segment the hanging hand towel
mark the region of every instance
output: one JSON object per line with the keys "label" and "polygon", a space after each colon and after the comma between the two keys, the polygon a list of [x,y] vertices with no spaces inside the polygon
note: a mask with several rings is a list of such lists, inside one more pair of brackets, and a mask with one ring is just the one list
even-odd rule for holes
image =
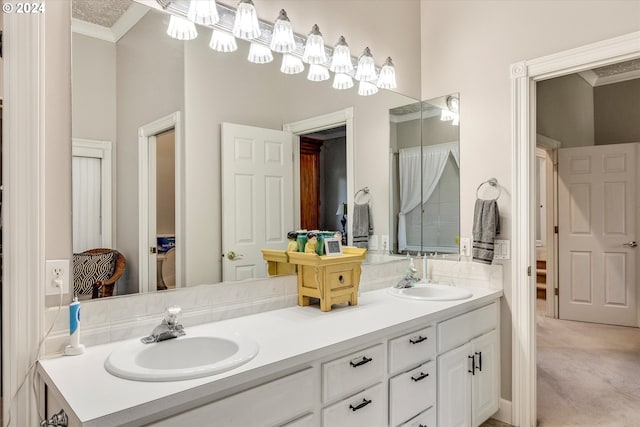
{"label": "hanging hand towel", "polygon": [[485,200],[477,199],[474,211],[474,219],[472,232],[473,236],[473,246],[472,255],[474,261],[486,264],[491,264],[494,257],[494,242],[496,235],[500,234],[500,221],[498,208],[496,200]]}
{"label": "hanging hand towel", "polygon": [[352,216],[353,218],[353,246],[361,248],[368,248],[368,237],[373,231],[372,220],[370,211],[370,207],[368,203],[362,204],[354,203],[354,207]]}

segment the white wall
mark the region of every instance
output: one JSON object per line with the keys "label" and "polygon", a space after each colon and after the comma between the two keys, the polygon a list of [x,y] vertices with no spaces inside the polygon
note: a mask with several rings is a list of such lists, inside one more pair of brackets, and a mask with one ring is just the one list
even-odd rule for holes
{"label": "white wall", "polygon": [[[422,100],[449,93],[460,92],[461,118],[460,126],[461,156],[461,236],[470,236],[476,187],[480,182],[495,176],[503,188],[499,203],[503,233],[501,237],[510,239],[511,235],[512,150],[510,104],[510,64],[523,60],[535,58],[624,34],[640,30],[640,1],[523,1],[469,1],[421,0],[422,54]],[[504,261],[505,295],[502,305],[502,397],[511,400],[511,261]]]}
{"label": "white wall", "polygon": [[595,137],[595,145],[635,142],[640,142],[640,79],[633,80],[595,87],[593,91],[594,95]]}
{"label": "white wall", "polygon": [[568,75],[540,82],[537,86],[537,133],[561,142],[563,148],[594,145],[594,88],[585,80],[577,74]]}

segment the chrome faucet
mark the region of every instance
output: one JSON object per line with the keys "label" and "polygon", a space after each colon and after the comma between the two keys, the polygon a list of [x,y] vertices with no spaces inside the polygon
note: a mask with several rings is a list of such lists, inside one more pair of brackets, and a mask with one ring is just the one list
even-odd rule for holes
{"label": "chrome faucet", "polygon": [[165,316],[160,325],[156,326],[149,336],[141,338],[141,342],[145,344],[153,343],[175,338],[186,334],[182,325],[177,322],[177,318],[182,312],[181,308],[177,306],[171,306],[166,309]]}

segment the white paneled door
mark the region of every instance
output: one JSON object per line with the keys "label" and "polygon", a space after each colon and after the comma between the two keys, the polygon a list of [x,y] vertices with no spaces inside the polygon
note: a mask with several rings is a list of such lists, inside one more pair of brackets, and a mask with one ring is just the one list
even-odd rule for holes
{"label": "white paneled door", "polygon": [[288,132],[227,123],[222,123],[222,225],[223,281],[240,280],[257,277],[266,277],[266,264],[262,257],[261,248],[287,249],[287,232],[293,229],[293,174],[292,135]]}
{"label": "white paneled door", "polygon": [[559,315],[561,319],[631,326],[637,326],[636,297],[636,275],[637,247],[636,224],[638,216],[636,204],[637,179],[636,170],[638,144],[619,144],[613,145],[583,147],[560,149],[558,162],[559,274]]}

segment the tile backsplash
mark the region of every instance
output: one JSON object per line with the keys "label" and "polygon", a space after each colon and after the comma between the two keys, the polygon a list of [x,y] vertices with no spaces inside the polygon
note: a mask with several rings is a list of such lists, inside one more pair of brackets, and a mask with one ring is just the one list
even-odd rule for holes
{"label": "tile backsplash", "polygon": [[[144,294],[133,294],[95,301],[82,301],[82,318],[81,343],[90,346],[147,335],[161,320],[166,307],[176,305],[182,307],[181,323],[186,326],[216,321],[297,305],[297,275],[199,286],[183,289]],[[430,259],[427,264],[431,279],[457,285],[470,285],[502,289],[502,267],[498,265],[486,265],[474,263]],[[361,293],[392,286],[402,278],[408,268],[408,261],[403,257],[392,257],[389,261],[376,264],[363,264],[359,289]],[[55,307],[47,308],[45,316],[47,326],[56,323],[45,343],[45,354],[50,355],[62,352],[68,343],[69,319],[68,305],[59,309]],[[422,260],[416,260],[415,265],[422,277]]]}

